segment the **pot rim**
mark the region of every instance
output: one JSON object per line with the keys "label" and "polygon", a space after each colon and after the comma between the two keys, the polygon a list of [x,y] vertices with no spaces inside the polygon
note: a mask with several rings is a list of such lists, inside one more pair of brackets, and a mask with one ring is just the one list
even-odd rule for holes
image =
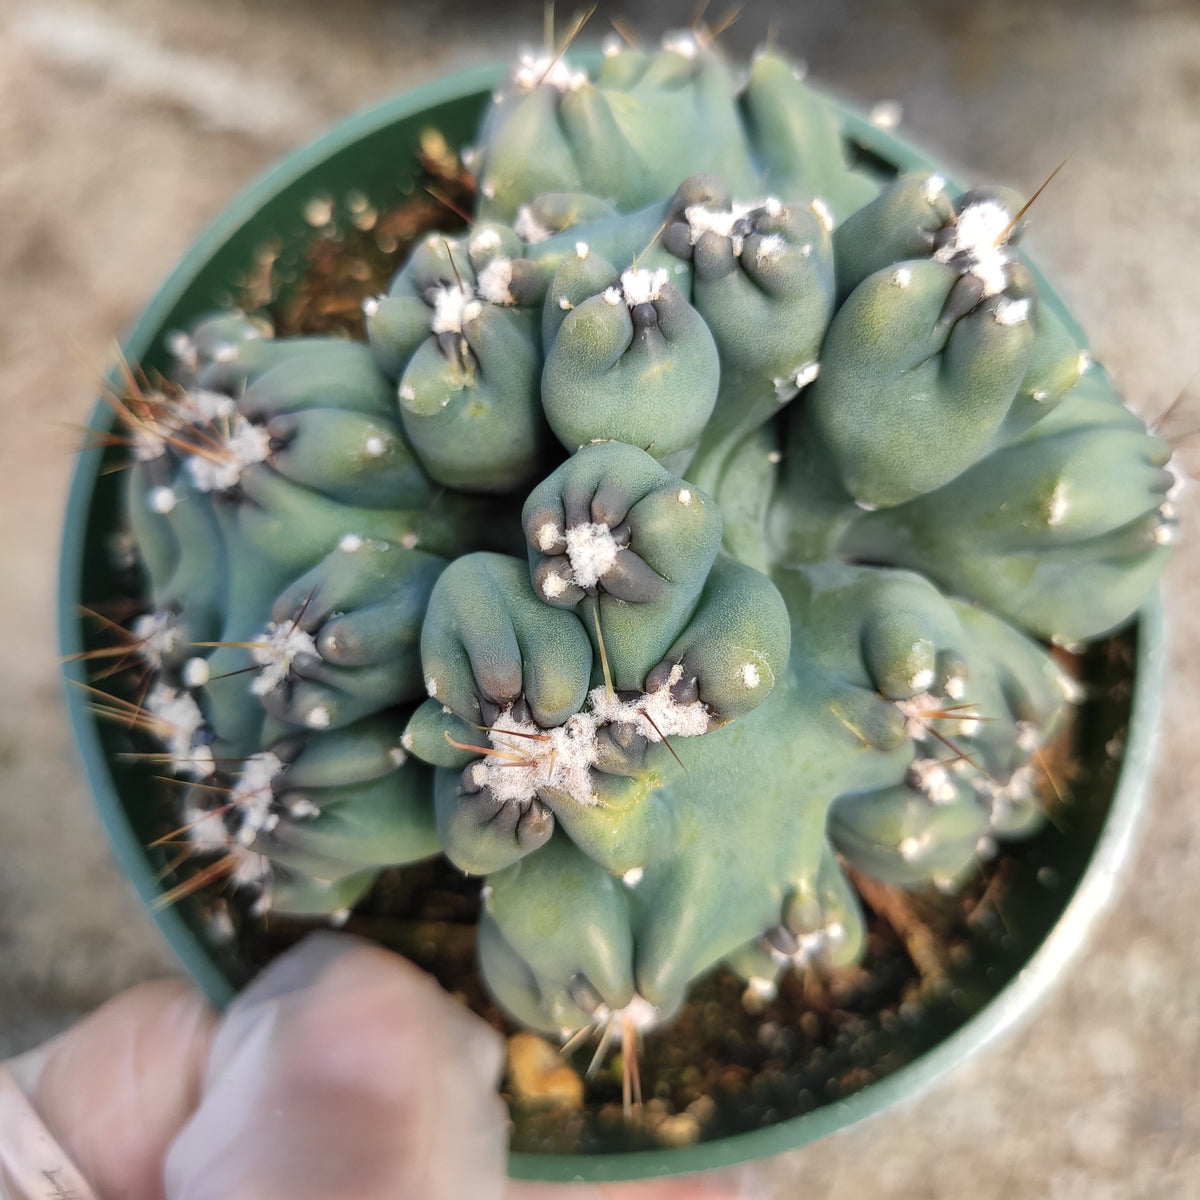
{"label": "pot rim", "polygon": [[[1129,855],[1144,803],[1159,730],[1165,647],[1163,606],[1157,595],[1137,615],[1137,655],[1131,711],[1120,776],[1091,859],[1057,922],[1023,967],[979,1012],[913,1062],[850,1096],[759,1130],[734,1134],[683,1148],[581,1155],[510,1153],[509,1176],[522,1180],[589,1183],[636,1180],[722,1168],[796,1149],[875,1115],[897,1101],[925,1090],[967,1057],[981,1050],[1026,1018],[1078,950],[1113,895],[1120,866]],[[228,1003],[235,991],[178,909],[153,907],[161,892],[156,873],[130,823],[84,693],[85,663],[74,658],[83,648],[79,615],[87,523],[103,451],[92,447],[79,453],[64,516],[58,588],[58,626],[70,723],[93,798],[119,864],[188,974],[218,1007]],[[121,346],[126,361],[140,362],[167,329],[169,317],[215,255],[269,203],[336,154],[368,136],[438,105],[475,98],[482,101],[504,77],[505,68],[489,66],[461,72],[423,85],[345,118],[320,137],[293,151],[248,186],[201,232],[145,307]],[[877,128],[852,108],[829,95],[851,140],[903,170],[936,170],[953,186],[953,177],[903,138]],[[1084,346],[1082,330],[1037,268],[1031,264],[1041,294]],[[102,431],[111,425],[111,409],[97,401],[88,428]]]}

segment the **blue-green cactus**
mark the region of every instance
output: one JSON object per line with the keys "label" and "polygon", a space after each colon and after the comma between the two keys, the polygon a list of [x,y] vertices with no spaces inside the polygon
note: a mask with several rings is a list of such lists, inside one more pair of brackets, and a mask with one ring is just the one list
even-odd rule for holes
{"label": "blue-green cactus", "polygon": [[217,314],[171,340],[179,364],[174,385],[127,401],[133,447],[128,504],[152,603],[132,631],[152,683],[145,722],[190,788],[184,810],[193,844],[265,908],[334,916],[359,900],[381,868],[443,852],[461,871],[486,877],[478,956],[487,985],[518,1022],[556,1034],[620,1014],[640,1026],[670,1019],[697,978],[722,961],[767,995],[783,970],[851,964],[863,950],[865,921],[846,869],[904,887],[957,887],[995,845],[1038,826],[1042,750],[1063,728],[1077,688],[1036,637],[1075,643],[1128,620],[1156,582],[1172,531],[1166,448],[1122,404],[1016,252],[1022,203],[1003,188],[959,193],[936,175],[879,179],[856,167],[833,111],[777,53],[758,55],[743,89],[705,36],[689,33],[652,54],[614,48],[592,77],[565,58],[522,60],[485,118],[479,149],[479,222],[464,234],[429,233],[365,310],[368,345],[318,338],[281,339],[240,313]]}

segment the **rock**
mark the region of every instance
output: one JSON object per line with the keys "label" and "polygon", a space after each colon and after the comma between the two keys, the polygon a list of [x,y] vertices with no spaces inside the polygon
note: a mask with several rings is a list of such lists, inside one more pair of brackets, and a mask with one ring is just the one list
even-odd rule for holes
{"label": "rock", "polygon": [[683,1147],[696,1143],[700,1134],[700,1126],[695,1116],[688,1112],[664,1118],[654,1129],[655,1138],[663,1145],[671,1147]]}
{"label": "rock", "polygon": [[555,1047],[533,1033],[519,1033],[509,1038],[507,1048],[508,1076],[514,1099],[517,1103],[559,1108],[570,1111],[578,1111],[583,1107],[584,1089],[581,1077],[561,1056]]}

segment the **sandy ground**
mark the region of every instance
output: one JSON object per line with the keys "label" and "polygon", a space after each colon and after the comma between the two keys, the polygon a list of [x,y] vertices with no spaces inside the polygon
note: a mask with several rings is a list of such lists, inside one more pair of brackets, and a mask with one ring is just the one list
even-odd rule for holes
{"label": "sandy ground", "polygon": [[[0,1055],[31,1044],[129,983],[177,968],[113,865],[70,745],[59,689],[53,619],[56,542],[71,464],[72,424],[83,421],[117,338],[203,224],[272,159],[348,111],[456,67],[492,59],[541,34],[541,4],[527,3],[506,14],[456,1],[410,4],[153,0],[5,0],[0,10],[0,404],[8,426],[0,445],[0,600],[11,618],[0,701]],[[1033,0],[785,5],[762,0],[725,35],[732,52],[746,52],[773,26],[777,41],[809,62],[813,76],[859,102],[901,101],[904,132],[974,180],[1000,179],[1031,191],[1064,157],[1070,162],[1037,205],[1028,241],[1139,412],[1153,418],[1186,390],[1181,428],[1200,426],[1200,10],[1181,2],[1042,4]],[[909,1197],[1182,1198],[1200,1193],[1200,821],[1196,723],[1200,614],[1193,606],[1200,545],[1195,502],[1166,586],[1172,646],[1159,770],[1139,847],[1110,910],[1071,972],[1030,1022],[919,1099],[838,1137],[776,1160],[766,1168],[780,1196]],[[654,27],[687,21],[691,2],[656,6]]]}

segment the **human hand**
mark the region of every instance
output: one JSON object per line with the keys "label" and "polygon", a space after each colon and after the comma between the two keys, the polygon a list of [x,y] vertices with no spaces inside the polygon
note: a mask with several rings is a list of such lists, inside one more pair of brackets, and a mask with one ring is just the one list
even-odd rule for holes
{"label": "human hand", "polygon": [[395,1200],[746,1200],[758,1194],[749,1178],[706,1176],[640,1184],[581,1187],[511,1182],[505,1179],[506,1112],[495,1090],[504,1058],[501,1036],[450,998],[423,972],[387,951],[342,935],[317,935],[277,961],[236,1000],[220,1020],[197,993],[178,980],[146,984],[121,995],[55,1040],[9,1063],[10,1071],[50,1131],[103,1200]]}

